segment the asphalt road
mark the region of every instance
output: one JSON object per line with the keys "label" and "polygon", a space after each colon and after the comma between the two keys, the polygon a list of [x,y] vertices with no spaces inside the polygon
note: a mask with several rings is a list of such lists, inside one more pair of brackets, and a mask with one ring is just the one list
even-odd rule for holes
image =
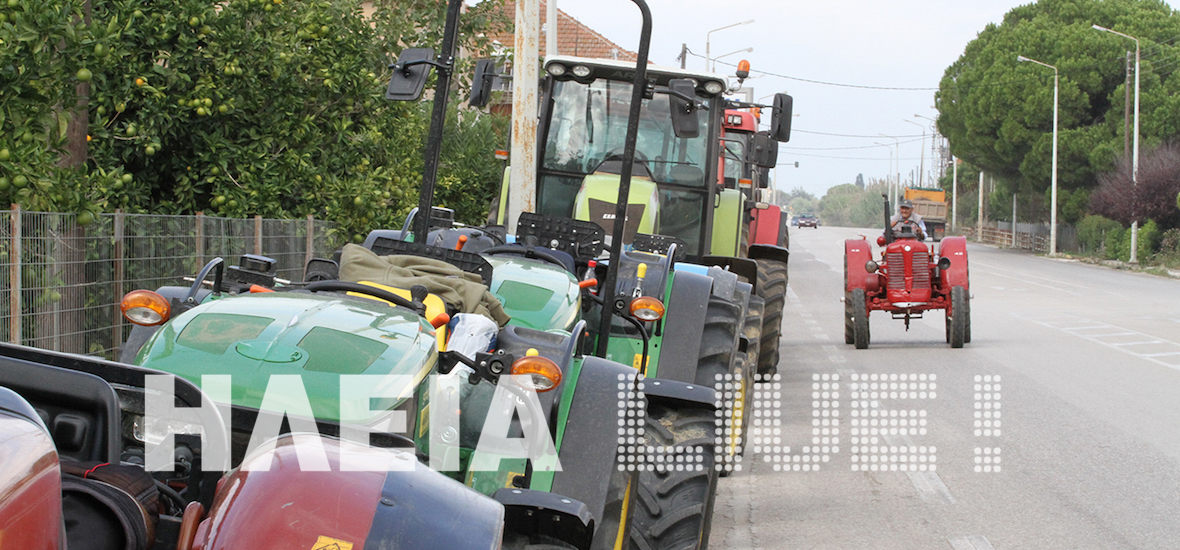
{"label": "asphalt road", "polygon": [[[743,470],[720,482],[710,538],[713,548],[895,548],[899,549],[1076,548],[1180,548],[1180,281],[969,244],[973,342],[952,350],[945,342],[942,313],[914,321],[907,333],[902,322],[875,311],[870,318],[872,341],[867,351],[843,344],[842,303],[843,239],[874,231],[825,227],[792,230],[789,288],[781,348],[781,406],[766,406],[768,422],[780,410],[780,443],[791,447],[789,456],[770,441],[746,453]],[[822,459],[823,432],[813,444],[813,429],[829,429],[827,460],[811,471],[777,471],[774,463],[805,465],[804,452]],[[894,395],[864,395],[873,383],[899,384]]]}

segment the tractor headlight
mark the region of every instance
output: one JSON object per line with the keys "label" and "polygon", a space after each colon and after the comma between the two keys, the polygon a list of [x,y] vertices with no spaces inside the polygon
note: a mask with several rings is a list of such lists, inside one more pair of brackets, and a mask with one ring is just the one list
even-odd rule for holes
{"label": "tractor headlight", "polygon": [[937,265],[940,270],[947,270],[951,266],[951,262],[950,258],[946,257],[942,257],[938,260]]}
{"label": "tractor headlight", "polygon": [[865,270],[869,273],[873,273],[877,271],[879,267],[877,263],[873,260],[868,260],[865,265]]}
{"label": "tractor headlight", "polygon": [[647,296],[643,296],[635,298],[631,302],[629,308],[631,315],[642,321],[656,321],[662,318],[665,312],[665,306],[661,301],[653,297]]}
{"label": "tractor headlight", "polygon": [[547,66],[547,71],[551,76],[558,77],[562,76],[566,74],[567,70],[566,66],[559,63],[555,63]]}
{"label": "tractor headlight", "polygon": [[724,90],[724,86],[721,82],[715,81],[709,81],[705,83],[704,88],[707,93],[715,95],[720,93]]}
{"label": "tractor headlight", "polygon": [[573,75],[578,78],[586,78],[591,74],[591,70],[588,66],[584,65],[575,65],[572,69]]}

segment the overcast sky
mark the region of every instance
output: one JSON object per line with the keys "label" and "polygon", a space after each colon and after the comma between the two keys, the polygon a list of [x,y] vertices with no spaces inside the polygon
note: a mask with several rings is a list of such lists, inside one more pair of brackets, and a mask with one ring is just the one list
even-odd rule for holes
{"label": "overcast sky", "polygon": [[[914,115],[935,118],[934,92],[944,71],[989,22],[998,23],[1011,8],[1028,3],[1011,0],[839,0],[815,1],[761,0],[648,0],[653,16],[651,60],[658,65],[676,65],[682,42],[699,57],[689,55],[688,68],[705,69],[706,32],[719,27],[752,19],[753,23],[711,33],[713,57],[753,46],[754,51],[723,58],[716,71],[731,75],[734,68],[720,64],[747,58],[754,69],[798,78],[862,86],[920,88],[924,90],[883,90],[824,85],[764,75],[747,81],[758,97],[782,91],[792,94],[795,114],[791,141],[779,149],[778,188],[801,187],[820,197],[830,186],[854,182],[859,172],[867,180],[889,174],[894,140],[877,135],[895,136],[900,142],[900,172],[904,181],[919,167],[924,149],[926,170],[931,171],[931,121]],[[627,49],[637,50],[640,18],[638,9],[628,0],[557,0],[559,8]],[[814,132],[862,137],[823,136]]]}

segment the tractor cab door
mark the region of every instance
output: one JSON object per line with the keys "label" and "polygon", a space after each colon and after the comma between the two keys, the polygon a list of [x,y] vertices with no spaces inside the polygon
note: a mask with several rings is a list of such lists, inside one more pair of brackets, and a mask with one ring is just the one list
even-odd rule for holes
{"label": "tractor cab door", "polygon": [[[587,82],[570,79],[549,79],[540,127],[537,211],[541,214],[592,221],[602,226],[609,237],[613,227],[632,86],[629,81],[601,78]],[[694,137],[677,137],[671,116],[669,94],[656,93],[645,100],[641,110],[624,239],[628,243],[636,232],[676,236],[685,242],[690,254],[702,254],[712,213],[714,177],[705,178],[715,169],[717,139],[711,132],[714,116],[698,117],[699,130]],[[715,106],[716,99],[698,92],[698,101]]]}

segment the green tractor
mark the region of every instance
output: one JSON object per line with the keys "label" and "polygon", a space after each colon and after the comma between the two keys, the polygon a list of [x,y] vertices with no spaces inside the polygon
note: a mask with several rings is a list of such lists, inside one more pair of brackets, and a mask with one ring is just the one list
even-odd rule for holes
{"label": "green tractor", "polygon": [[[536,208],[542,216],[592,222],[602,227],[612,246],[610,258],[621,258],[596,268],[603,320],[590,323],[598,355],[645,369],[645,374],[706,385],[729,384],[733,394],[721,414],[737,428],[720,440],[718,462],[729,472],[742,452],[742,434],[755,373],[769,375],[777,369],[779,326],[786,290],[788,250],[783,246],[745,242],[751,208],[741,190],[724,187],[717,182],[720,136],[726,84],[722,76],[655,67],[638,67],[616,61],[555,57],[546,60],[538,138]],[[604,316],[627,312],[640,297],[657,299],[665,315],[636,327],[620,314],[611,322]],[[788,140],[792,100],[778,93],[772,106],[770,140]],[[513,191],[507,171],[490,221],[501,225],[509,220],[506,206]],[[635,157],[624,158],[629,134],[634,131]],[[638,112],[638,125],[623,115],[634,107]]]}
{"label": "green tractor", "polygon": [[[570,272],[538,268],[535,250],[493,264],[470,252],[416,242],[412,235],[428,235],[433,215],[410,219],[401,239],[344,248],[339,262],[319,260],[309,264],[303,284],[275,285],[272,264],[264,258],[245,256],[237,267],[214,260],[199,273],[191,287],[168,287],[127,296],[127,317],[145,325],[134,330],[123,355],[138,366],[170,372],[195,383],[208,374],[232,374],[232,405],[286,414],[285,429],[307,428],[306,417],[366,433],[404,430],[406,435],[384,434],[398,444],[410,444],[440,470],[500,502],[505,508],[505,541],[570,548],[617,548],[632,543],[660,548],[698,547],[705,543],[715,478],[706,464],[692,482],[669,485],[627,466],[629,458],[647,456],[640,444],[627,445],[627,433],[646,414],[649,433],[682,416],[712,426],[715,396],[710,387],[673,379],[639,380],[634,368],[587,354],[587,331],[578,314],[586,286]],[[453,25],[460,1],[451,1],[443,56],[411,48],[401,53],[386,97],[407,100],[419,97],[431,65],[439,68],[434,114],[426,149],[426,169],[418,211],[434,213],[431,202],[454,43]],[[552,278],[545,289],[567,286],[556,299],[541,302],[523,286],[511,291],[493,277],[516,269],[514,280],[537,281],[542,271]],[[376,376],[362,405],[342,399],[346,377]],[[695,442],[706,448],[698,462],[711,457],[711,442],[701,436],[691,441],[666,437],[667,444],[684,443],[670,461],[686,462]],[[488,432],[492,442],[522,440],[518,447],[482,447]],[[277,380],[295,385],[295,392],[272,392]],[[306,402],[283,400],[287,394],[306,394]],[[551,455],[562,465],[559,472],[543,459]],[[676,508],[685,503],[697,513],[681,514]],[[508,311],[518,320],[506,325]],[[492,346],[477,338],[491,335]]]}

